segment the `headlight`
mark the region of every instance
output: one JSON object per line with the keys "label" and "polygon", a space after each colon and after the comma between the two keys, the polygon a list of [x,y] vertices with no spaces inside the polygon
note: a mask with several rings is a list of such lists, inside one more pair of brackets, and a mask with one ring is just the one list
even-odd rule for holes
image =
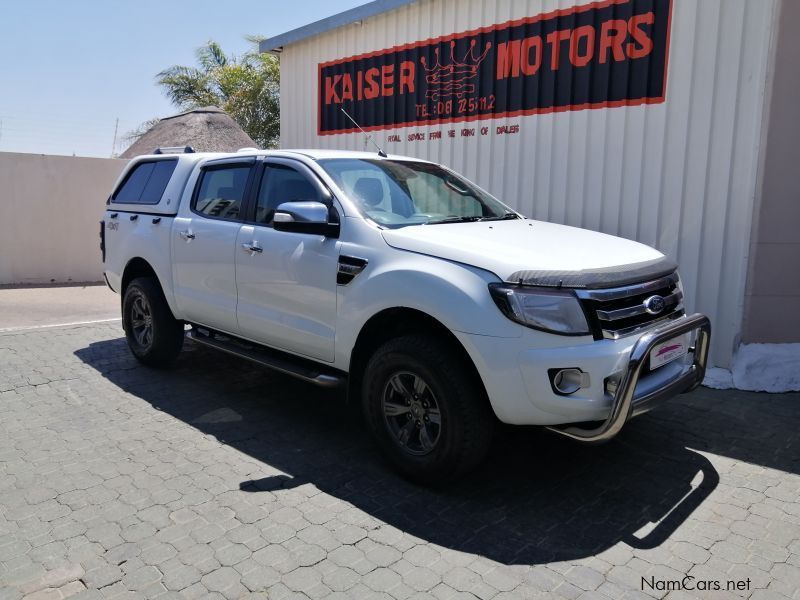
{"label": "headlight", "polygon": [[568,291],[537,288],[527,288],[501,283],[493,283],[488,286],[494,302],[507,317],[526,326],[563,335],[585,335],[591,333],[587,321],[578,299]]}

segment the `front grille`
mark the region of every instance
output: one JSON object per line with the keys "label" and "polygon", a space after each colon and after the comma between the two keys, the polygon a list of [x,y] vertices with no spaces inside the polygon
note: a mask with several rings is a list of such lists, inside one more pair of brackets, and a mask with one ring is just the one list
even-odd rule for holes
{"label": "front grille", "polygon": [[[665,277],[650,281],[616,288],[592,290],[577,290],[576,292],[582,303],[593,334],[596,339],[617,339],[633,333],[640,329],[684,315],[683,296],[680,288],[677,272]],[[663,302],[663,308],[657,310]]]}

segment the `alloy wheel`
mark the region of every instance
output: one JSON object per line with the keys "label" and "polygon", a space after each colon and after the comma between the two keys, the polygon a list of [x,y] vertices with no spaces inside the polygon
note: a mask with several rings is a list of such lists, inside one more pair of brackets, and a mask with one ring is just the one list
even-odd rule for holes
{"label": "alloy wheel", "polygon": [[144,349],[149,348],[153,341],[153,319],[150,304],[146,297],[141,293],[136,293],[131,305],[131,326],[133,335],[139,345]]}
{"label": "alloy wheel", "polygon": [[402,449],[410,454],[419,456],[428,454],[434,450],[441,436],[442,420],[440,407],[432,390],[425,380],[418,374],[402,370],[389,376],[382,395],[382,407],[385,422],[394,440]]}

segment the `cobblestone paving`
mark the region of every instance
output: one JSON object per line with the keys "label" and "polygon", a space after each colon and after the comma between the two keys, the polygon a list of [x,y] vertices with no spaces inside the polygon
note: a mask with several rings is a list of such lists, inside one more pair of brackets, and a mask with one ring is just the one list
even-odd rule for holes
{"label": "cobblestone paving", "polygon": [[[0,335],[0,599],[117,598],[307,597],[378,598],[568,598],[705,597],[800,598],[800,394],[776,396],[700,390],[638,419],[610,445],[584,448],[536,429],[503,429],[489,461],[473,478],[439,491],[419,488],[395,476],[374,452],[362,429],[350,419],[341,398],[210,351],[187,347],[175,370],[163,372],[140,367],[128,354],[117,323]],[[689,574],[689,590],[666,590]],[[704,581],[719,582],[722,591],[703,592]],[[747,590],[727,591],[728,581],[748,586]]]}

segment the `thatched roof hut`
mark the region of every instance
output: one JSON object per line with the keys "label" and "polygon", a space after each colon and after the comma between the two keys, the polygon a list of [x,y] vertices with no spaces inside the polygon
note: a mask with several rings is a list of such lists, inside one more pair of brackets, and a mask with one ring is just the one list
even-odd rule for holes
{"label": "thatched roof hut", "polygon": [[119,158],[131,158],[139,155],[152,153],[156,148],[163,147],[192,146],[196,152],[232,152],[247,147],[258,147],[257,143],[250,138],[232,118],[219,108],[211,106],[190,110],[174,116],[163,118],[145,133],[121,154]]}

